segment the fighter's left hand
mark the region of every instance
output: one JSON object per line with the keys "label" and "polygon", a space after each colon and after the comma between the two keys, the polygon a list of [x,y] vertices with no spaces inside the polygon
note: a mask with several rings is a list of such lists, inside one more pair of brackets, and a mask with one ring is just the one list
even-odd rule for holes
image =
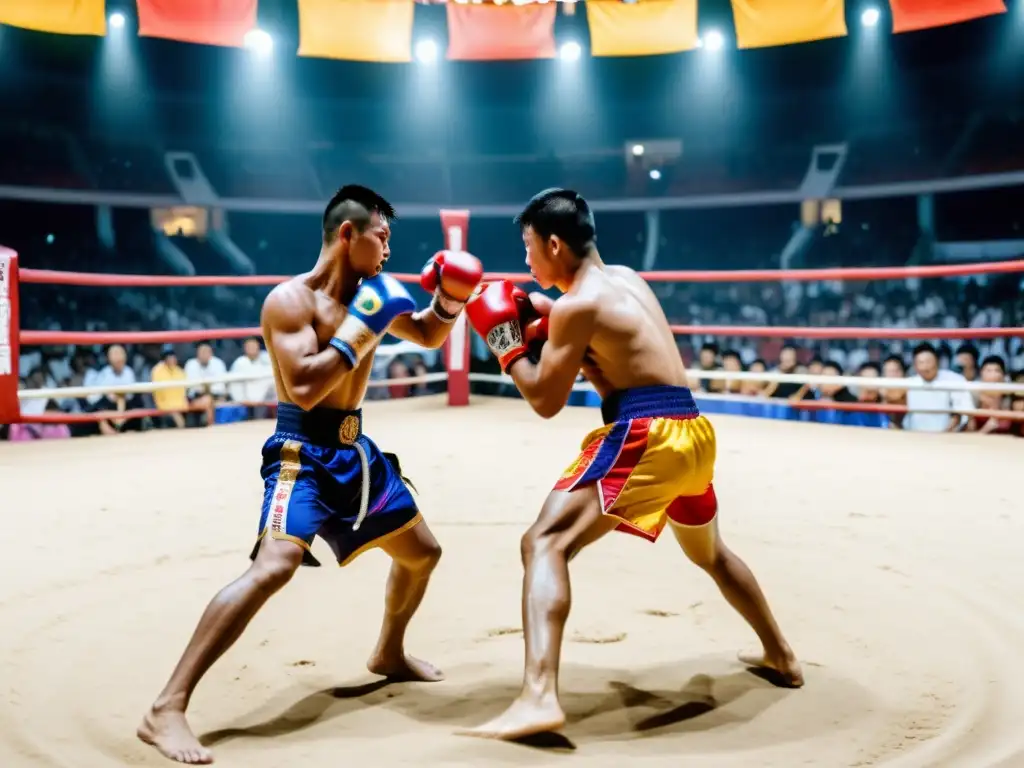
{"label": "fighter's left hand", "polygon": [[432,293],[439,289],[447,296],[456,301],[463,303],[467,301],[482,279],[483,273],[482,263],[473,255],[464,251],[440,251],[429,260],[421,272],[420,284],[425,290]]}

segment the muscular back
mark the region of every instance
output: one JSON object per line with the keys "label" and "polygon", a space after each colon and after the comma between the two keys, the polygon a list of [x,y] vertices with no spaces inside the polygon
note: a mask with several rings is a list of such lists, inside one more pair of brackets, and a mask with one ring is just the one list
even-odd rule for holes
{"label": "muscular back", "polygon": [[[266,298],[261,316],[261,326],[271,361],[277,392],[281,401],[307,407],[308,396],[303,390],[306,363],[328,348],[328,342],[346,315],[346,308],[312,285],[311,275],[298,276],[276,287]],[[317,404],[323,406],[347,410],[357,408],[364,397],[372,368],[374,355],[371,351],[360,362],[357,368],[340,377]]]}
{"label": "muscular back", "polygon": [[651,385],[688,386],[685,369],[667,319],[656,296],[644,280],[634,271],[625,266],[588,267],[585,274],[579,276],[569,294],[597,306],[594,330],[583,371],[602,397],[612,391]]}

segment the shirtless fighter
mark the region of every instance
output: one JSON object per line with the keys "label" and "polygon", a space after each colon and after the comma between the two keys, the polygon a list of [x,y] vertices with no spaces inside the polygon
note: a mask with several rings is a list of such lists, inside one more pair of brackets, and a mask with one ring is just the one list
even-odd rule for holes
{"label": "shirtless fighter", "polygon": [[[494,738],[512,739],[561,728],[566,719],[558,698],[557,682],[563,633],[570,607],[569,559],[614,528],[654,542],[668,521],[684,553],[713,578],[728,601],[752,627],[763,645],[763,654],[740,655],[745,664],[766,668],[781,685],[801,686],[801,668],[780,630],[750,569],[722,541],[717,529],[717,503],[712,484],[716,447],[714,427],[696,408],[670,326],[653,292],[632,269],[603,264],[595,245],[595,222],[586,201],[575,192],[555,188],[535,195],[518,218],[532,275],[543,288],[557,287],[564,295],[553,302],[541,293],[527,295],[508,281],[491,282],[470,299],[466,314],[537,414],[550,419],[564,407],[581,369],[602,398],[603,426],[583,439],[582,452],[553,487],[536,522],[521,539],[525,573],[522,606],[526,652],[524,683],[518,699],[499,717],[466,733]],[[543,342],[535,363],[528,352],[533,341]]]}
{"label": "shirtless fighter", "polygon": [[265,484],[259,535],[248,571],[212,599],[170,679],[138,729],[138,736],[170,759],[185,763],[212,763],[212,757],[192,733],[184,714],[196,685],[213,663],[234,643],[263,604],[289,581],[300,565],[319,566],[309,547],[317,534],[330,545],[340,565],[347,565],[368,548],[381,547],[393,560],[387,586],[383,627],[367,666],[372,673],[404,679],[438,681],[444,677],[433,665],[406,655],[403,642],[407,625],[420,603],[441,549],[415,505],[394,455],[383,453],[362,431],[361,401],[364,397],[376,347],[387,332],[425,347],[439,348],[482,275],[481,262],[466,252],[441,252],[428,262],[419,282],[434,297],[429,308],[419,312],[404,286],[381,270],[388,257],[392,205],[371,190],[354,185],[341,188],[327,206],[323,217],[322,250],[313,269],[276,287],[264,302],[261,322],[280,399],[276,431],[263,445],[261,474]]}

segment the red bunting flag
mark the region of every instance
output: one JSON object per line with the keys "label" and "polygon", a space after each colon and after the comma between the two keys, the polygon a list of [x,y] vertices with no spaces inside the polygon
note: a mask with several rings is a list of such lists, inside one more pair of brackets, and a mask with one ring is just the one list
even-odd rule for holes
{"label": "red bunting flag", "polygon": [[446,8],[449,34],[448,58],[454,60],[517,60],[554,58],[556,51],[554,32],[557,9],[554,3],[522,5],[465,5],[448,3]]}
{"label": "red bunting flag", "polygon": [[137,0],[140,36],[161,38],[200,44],[224,46],[242,46],[246,34],[257,26],[257,0]]}
{"label": "red bunting flag", "polygon": [[944,26],[960,23],[987,16],[1006,12],[1005,0],[890,0],[893,19],[893,32],[899,33]]}

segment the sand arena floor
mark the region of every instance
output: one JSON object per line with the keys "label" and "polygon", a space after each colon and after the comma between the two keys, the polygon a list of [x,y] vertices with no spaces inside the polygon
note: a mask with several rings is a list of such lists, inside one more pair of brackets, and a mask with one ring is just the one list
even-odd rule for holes
{"label": "sand arena floor", "polygon": [[[372,551],[346,569],[303,569],[199,686],[191,721],[222,765],[240,768],[547,765],[752,766],[1024,766],[1024,612],[1022,481],[1024,442],[969,436],[930,436],[719,417],[718,488],[723,536],[752,565],[807,671],[805,690],[776,690],[735,661],[736,650],[756,647],[754,638],[702,573],[687,563],[669,534],[655,546],[619,533],[600,542],[573,563],[574,603],[564,655],[563,698],[570,719],[560,750],[454,737],[452,730],[494,716],[515,694],[521,673],[519,538],[598,413],[574,408],[545,423],[518,401],[478,399],[470,409],[447,409],[436,397],[367,406],[367,429],[384,448],[398,452],[445,554],[411,632],[408,650],[440,665],[449,677],[444,683],[383,685],[363,667],[379,627],[387,558]],[[134,726],[168,675],[210,596],[245,568],[258,521],[260,445],[272,426],[264,422],[193,431],[56,443],[0,444],[5,555],[0,562],[0,766],[155,766],[169,764],[134,740]],[[330,551],[320,542],[314,551],[328,564]]]}

